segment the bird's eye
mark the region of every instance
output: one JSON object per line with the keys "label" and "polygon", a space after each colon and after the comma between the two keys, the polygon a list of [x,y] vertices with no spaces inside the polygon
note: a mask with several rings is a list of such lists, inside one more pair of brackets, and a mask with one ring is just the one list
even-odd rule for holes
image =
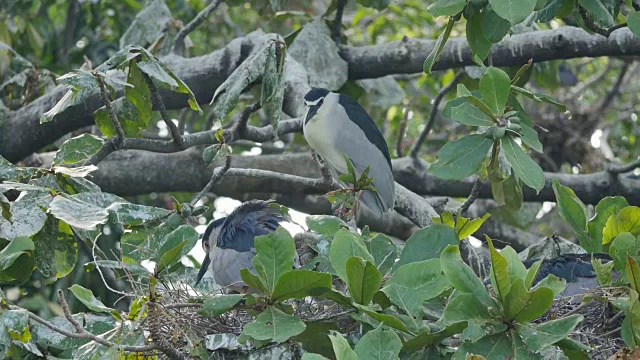
{"label": "bird's eye", "polygon": [[325,99],[321,99],[318,104],[320,106],[323,104],[324,100]]}

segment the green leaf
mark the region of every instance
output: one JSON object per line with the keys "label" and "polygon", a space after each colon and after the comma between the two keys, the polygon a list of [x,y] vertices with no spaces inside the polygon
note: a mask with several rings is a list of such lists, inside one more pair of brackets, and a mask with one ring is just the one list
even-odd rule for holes
{"label": "green leaf", "polygon": [[52,198],[48,190],[37,186],[22,184],[18,185],[10,182],[0,183],[0,193],[14,188],[20,191],[26,191],[18,199],[11,204],[10,209],[12,217],[12,222],[10,223],[3,218],[5,217],[0,217],[0,238],[11,240],[20,237],[29,237],[37,233],[46,224],[47,216],[42,209],[47,207]]}
{"label": "green leaf", "polygon": [[[141,130],[146,129],[150,123],[152,111],[152,105],[150,91],[135,60],[129,61],[129,69],[127,78],[127,82],[134,87],[125,87],[125,97],[120,101],[112,103],[113,108],[126,136],[131,137],[138,137]],[[95,112],[94,116],[96,124],[102,133],[107,137],[112,137],[117,135],[105,106],[103,106]]]}
{"label": "green leaf", "polygon": [[[20,266],[22,261],[29,257],[29,251],[34,251],[34,243],[27,237],[17,237],[11,241],[0,252],[0,274],[6,275],[10,278],[19,280],[20,281],[26,281],[31,276],[33,261],[30,262],[31,266],[29,269],[24,269]],[[21,262],[15,262],[20,258]],[[29,262],[25,262],[24,264],[29,264]],[[19,275],[23,272],[23,276]]]}
{"label": "green leaf", "polygon": [[613,260],[615,268],[619,271],[623,270],[625,267],[627,254],[637,254],[640,249],[640,244],[636,236],[628,232],[623,232],[618,234],[611,244],[609,248],[609,253]]}
{"label": "green leaf", "polygon": [[432,50],[428,55],[423,64],[423,69],[426,74],[430,74],[433,66],[435,62],[447,41],[450,35],[452,29],[455,22],[454,18],[449,18],[449,19],[444,31],[439,36]]}
{"label": "green leaf", "polygon": [[627,279],[629,280],[632,289],[637,292],[640,288],[640,266],[636,260],[629,255],[627,255],[626,268]]}
{"label": "green leaf", "polygon": [[348,281],[346,264],[348,259],[353,256],[356,256],[369,261],[373,261],[373,258],[368,251],[365,242],[357,235],[352,233],[346,229],[340,229],[335,235],[330,247],[329,256],[331,264],[340,278],[346,282]]}
{"label": "green leaf", "polygon": [[458,246],[449,245],[443,250],[440,259],[440,264],[446,277],[456,290],[462,293],[469,293],[474,295],[480,303],[487,307],[491,307],[495,306],[486,289],[482,281],[478,278],[470,267],[462,260]]}
{"label": "green leaf", "polygon": [[452,16],[456,15],[462,11],[466,5],[466,0],[437,0],[427,7],[427,11],[434,17],[443,16]]}
{"label": "green leaf", "polygon": [[270,305],[262,313],[258,315],[254,321],[245,325],[242,334],[249,336],[257,340],[266,341],[273,341],[280,343],[285,341],[292,337],[300,334],[305,330],[306,326],[304,322],[292,315],[288,315]]}
{"label": "green leaf", "polygon": [[600,0],[578,0],[580,6],[586,9],[589,15],[597,25],[607,28],[612,27],[615,23],[615,19]]}
{"label": "green leaf", "polygon": [[382,275],[373,263],[362,259],[362,258],[354,256],[349,258],[346,263],[347,283],[350,293],[354,301],[359,304],[368,305],[372,300],[375,293],[379,290],[382,279]]}
{"label": "green leaf", "polygon": [[48,216],[47,221],[45,225],[40,232],[33,236],[34,250],[33,256],[39,271],[46,277],[56,276],[58,279],[67,276],[75,266],[77,260],[78,250],[78,245],[72,234],[66,233],[64,227],[69,228],[67,224],[60,222],[52,216]]}
{"label": "green leaf", "polygon": [[329,359],[319,354],[314,353],[310,353],[306,352],[307,353],[304,353],[301,360],[327,360]]}
{"label": "green leaf", "polygon": [[355,352],[359,359],[399,359],[399,354],[402,347],[402,343],[395,331],[378,326],[376,329],[368,332],[363,336],[359,340],[355,347]]}
{"label": "green leaf", "polygon": [[496,13],[501,17],[509,21],[513,25],[520,23],[528,17],[533,11],[538,0],[489,0],[489,2]]}
{"label": "green leaf", "polygon": [[636,11],[627,15],[627,18],[626,18],[628,26],[631,31],[636,37],[640,38],[640,12]]}
{"label": "green leaf", "polygon": [[69,139],[64,142],[56,153],[53,162],[56,164],[72,164],[87,160],[100,149],[104,142],[102,139],[90,134],[86,133]]}
{"label": "green leaf", "polygon": [[[482,359],[519,359],[522,357],[514,357],[514,351],[511,338],[507,333],[498,333],[500,334],[489,335],[484,337],[473,343],[467,342],[463,343],[456,351],[452,358],[453,360],[480,359],[476,356],[482,356]],[[467,358],[467,354],[474,354],[475,358],[471,357]]]}
{"label": "green leaf", "polygon": [[518,333],[522,338],[525,344],[531,349],[543,349],[560,341],[566,338],[584,318],[582,315],[577,315],[577,314],[555,320],[548,321],[541,324],[516,324],[515,327]]}
{"label": "green leaf", "polygon": [[493,119],[484,112],[472,104],[468,102],[467,96],[456,98],[448,102],[445,106],[442,111],[443,116],[450,118],[455,121],[464,125],[471,126],[490,126],[494,125]]}
{"label": "green leaf", "polygon": [[481,25],[483,34],[491,43],[496,43],[502,40],[508,33],[511,28],[511,24],[506,20],[496,14],[491,7],[488,6],[483,9]]}
{"label": "green leaf", "polygon": [[640,235],[640,207],[628,206],[619,211],[618,213],[609,217],[603,229],[603,233],[602,244],[605,245],[612,241],[617,235],[624,232],[628,232],[635,236]]}
{"label": "green leaf", "polygon": [[425,331],[422,332],[415,337],[406,341],[403,345],[403,350],[409,352],[414,352],[426,347],[439,343],[443,340],[457,334],[461,333],[467,326],[467,321],[461,321],[449,325],[437,332]]}
{"label": "green leaf", "polygon": [[400,266],[391,279],[387,282],[382,290],[395,305],[403,309],[408,313],[414,315],[421,312],[423,302],[438,296],[443,292],[452,286],[442,272],[439,259],[435,258],[433,259],[411,263]]}
{"label": "green leaf", "polygon": [[570,338],[566,338],[554,344],[556,346],[562,350],[565,356],[572,360],[587,360],[591,359],[588,354],[592,349],[588,346]]}
{"label": "green leaf", "polygon": [[510,79],[506,72],[498,68],[493,67],[489,67],[485,73],[481,78],[479,84],[480,92],[483,100],[490,108],[493,113],[499,115],[503,114],[505,106],[509,97],[511,86]]}
{"label": "green leaf", "polygon": [[543,153],[543,145],[539,140],[537,131],[525,124],[523,122],[521,125],[521,138],[522,142],[530,148],[539,153]]}
{"label": "green leaf", "polygon": [[513,91],[517,92],[530,98],[538,102],[545,102],[553,105],[560,111],[566,111],[566,106],[560,103],[556,100],[549,96],[539,93],[533,93],[523,88],[513,85],[511,87]]}
{"label": "green leaf", "polygon": [[509,264],[506,258],[501,255],[494,247],[490,238],[486,235],[485,235],[490,251],[491,265],[490,278],[492,286],[501,302],[504,302],[508,293],[511,291],[511,280],[509,276]]}
{"label": "green leaf", "polygon": [[486,36],[482,25],[484,17],[484,13],[477,10],[473,10],[471,17],[467,16],[466,32],[468,44],[473,56],[483,62],[488,56],[491,50],[492,43]]}
{"label": "green leaf", "polygon": [[82,229],[93,230],[99,225],[107,223],[108,217],[108,212],[106,209],[87,202],[78,197],[79,194],[69,196],[63,195],[59,195],[54,198],[49,205],[49,212],[57,218],[65,222],[74,227]]}
{"label": "green leaf", "polygon": [[397,257],[397,250],[396,246],[390,238],[383,234],[379,233],[374,236],[368,243],[369,251],[374,258],[374,262],[381,274],[386,274],[391,269],[395,262]]}
{"label": "green leaf", "polygon": [[328,215],[311,215],[306,218],[306,224],[309,230],[322,234],[330,236],[334,236],[336,232],[342,228],[348,228],[348,225],[341,219],[337,217]]}
{"label": "green leaf", "polygon": [[166,217],[172,213],[172,211],[152,206],[148,206],[129,203],[122,203],[118,202],[106,207],[115,222],[132,226],[136,226],[161,219]]}
{"label": "green leaf", "polygon": [[432,225],[419,230],[412,235],[405,243],[399,259],[393,267],[396,269],[403,265],[430,259],[439,258],[442,251],[449,245],[455,245],[459,244],[458,237],[454,229],[442,224],[432,224]]}
{"label": "green leaf", "polygon": [[294,256],[295,258],[295,246],[294,241],[289,232],[284,227],[278,227],[275,232],[262,236],[255,237],[254,243],[257,254],[253,260],[254,269],[263,280],[269,292],[273,292],[278,280],[282,274],[292,271]]}
{"label": "green leaf", "polygon": [[588,235],[586,229],[587,229],[586,216],[587,216],[586,207],[583,202],[579,199],[571,189],[560,184],[557,180],[553,180],[552,185],[555,194],[558,207],[558,212],[561,218],[568,223],[576,235],[582,247],[589,252],[601,252],[602,248],[601,244],[593,242],[591,238]]}
{"label": "green leaf", "polygon": [[96,312],[106,312],[113,313],[117,311],[106,306],[93,295],[92,291],[81,286],[76,283],[69,288],[76,298],[81,302],[89,309]]}
{"label": "green leaf", "polygon": [[193,227],[189,225],[181,225],[165,236],[162,240],[158,251],[161,256],[161,258],[156,265],[156,272],[160,272],[167,268],[169,268],[179,261],[184,256],[191,251],[198,241],[199,235]]}
{"label": "green leaf", "polygon": [[519,278],[526,278],[527,273],[527,269],[521,261],[517,253],[511,246],[507,245],[500,252],[501,255],[506,258],[509,264],[508,271],[509,277],[512,282]]}
{"label": "green leaf", "polygon": [[602,244],[603,234],[603,230],[610,216],[618,212],[629,205],[626,199],[619,196],[613,197],[606,197],[601,200],[600,201],[595,208],[595,213],[594,217],[590,219],[587,225],[589,237],[594,244],[600,244],[600,249]]}
{"label": "green leaf", "polygon": [[625,318],[622,324],[621,335],[626,344],[632,347],[637,347],[640,342],[639,329],[640,331],[640,302],[638,301],[639,295],[635,290],[631,289],[629,291],[629,297],[626,308],[624,308]]}
{"label": "green leaf", "polygon": [[480,134],[468,135],[456,141],[449,142],[443,146],[437,154],[437,161],[430,166],[428,172],[440,178],[448,180],[461,180],[470,176],[477,172],[487,156],[489,150],[493,144],[493,140],[489,139]]}
{"label": "green leaf", "polygon": [[204,149],[203,154],[203,160],[206,165],[208,165],[212,163],[220,154],[221,153],[220,148],[220,144],[214,144]]}
{"label": "green leaf", "polygon": [[527,270],[527,274],[525,280],[525,287],[526,289],[530,289],[536,277],[540,267],[544,260],[545,259],[540,259],[531,265],[531,267]]}
{"label": "green leaf", "polygon": [[198,312],[199,315],[205,317],[217,317],[221,315],[234,308],[236,304],[240,302],[245,296],[241,294],[233,294],[231,295],[225,295],[209,296],[205,298],[203,305]]}
{"label": "green leaf", "polygon": [[330,341],[331,339],[333,349],[335,354],[336,360],[358,360],[358,356],[351,348],[346,338],[341,334],[335,331],[334,331],[329,334]]}
{"label": "green leaf", "polygon": [[504,312],[506,320],[510,321],[514,320],[521,323],[529,322],[543,315],[553,302],[554,296],[554,292],[550,289],[546,287],[537,287],[530,291],[527,290],[524,283],[524,279],[518,279],[512,283],[511,291],[507,295],[504,302]]}
{"label": "green leaf", "polygon": [[614,262],[609,262],[605,264],[602,263],[601,259],[592,258],[592,265],[594,269],[598,283],[602,286],[609,286],[612,281],[612,271],[614,267]]}
{"label": "green leaf", "polygon": [[390,1],[388,0],[356,0],[359,4],[365,7],[372,8],[379,10],[383,10],[384,9],[389,5]]}
{"label": "green leaf", "polygon": [[268,293],[266,286],[260,278],[252,273],[246,268],[240,269],[240,275],[244,283],[245,283],[251,288],[255,290],[259,290],[264,293]]}
{"label": "green leaf", "polygon": [[502,141],[503,148],[506,156],[511,165],[514,172],[525,184],[534,189],[539,193],[545,185],[545,181],[543,172],[539,165],[532,160],[515,141],[511,136],[505,136]]}
{"label": "green leaf", "polygon": [[355,304],[355,306],[359,311],[364,313],[375,320],[386,325],[407,333],[410,333],[406,326],[395,316],[389,314],[379,313],[370,308],[370,307],[358,304]]}
{"label": "green leaf", "polygon": [[331,274],[316,272],[308,270],[297,270],[285,273],[281,275],[276,284],[272,297],[274,301],[282,301],[293,298],[303,298],[309,296],[318,296],[326,292],[331,290]]}
{"label": "green leaf", "polygon": [[442,321],[444,324],[451,325],[463,321],[470,321],[468,322],[476,321],[483,324],[492,319],[491,316],[486,306],[481,306],[477,301],[474,294],[468,293],[461,293],[452,298],[448,303],[445,309],[442,317]]}
{"label": "green leaf", "polygon": [[140,70],[145,73],[158,82],[160,86],[167,88],[175,92],[185,94],[188,96],[188,103],[191,109],[202,113],[202,111],[198,104],[194,94],[184,82],[179,78],[167,67],[144,48],[140,48],[146,56],[147,60],[138,63]]}

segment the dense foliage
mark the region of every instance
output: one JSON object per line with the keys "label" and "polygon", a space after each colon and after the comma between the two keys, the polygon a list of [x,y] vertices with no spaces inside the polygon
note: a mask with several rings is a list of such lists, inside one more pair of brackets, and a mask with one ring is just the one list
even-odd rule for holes
{"label": "dense foliage", "polygon": [[[171,358],[256,355],[266,358],[341,359],[402,358],[588,358],[597,349],[581,341],[574,331],[585,318],[580,313],[548,315],[566,281],[553,275],[536,282],[541,260],[526,268],[521,260],[549,252],[518,253],[520,233],[499,242],[486,235],[488,272],[470,265],[465,239],[483,234],[487,222],[548,234],[557,232],[574,240],[586,253],[607,253],[612,263],[591,260],[599,282],[608,292],[589,295],[622,313],[619,335],[630,350],[640,343],[640,218],[634,176],[636,154],[637,88],[631,88],[640,68],[630,59],[598,58],[580,62],[554,60],[600,53],[559,54],[525,60],[513,47],[525,47],[545,30],[606,42],[640,48],[640,4],[635,0],[505,0],[367,1],[296,4],[280,1],[237,2],[171,1],[33,1],[11,1],[0,13],[0,133],[15,134],[23,116],[37,115],[37,126],[66,129],[65,136],[32,149],[38,165],[0,145],[0,352],[6,358],[119,358],[123,356],[167,356]],[[247,169],[232,166],[251,147],[280,154],[306,146],[300,134],[301,93],[320,85],[352,95],[371,110],[399,164],[403,157],[431,165],[409,169],[452,186],[467,184],[467,201],[424,199],[407,182],[395,209],[406,218],[397,228],[419,227],[402,242],[367,226],[356,229],[346,223],[354,214],[307,216],[304,233],[293,235],[283,228],[255,240],[254,274],[244,269],[241,277],[254,291],[249,294],[224,294],[207,278],[202,286],[193,287],[199,263],[190,253],[201,237],[196,227],[211,220],[214,210],[211,195],[227,176],[275,179],[292,188],[296,197],[329,192],[328,180],[265,170],[256,163]],[[185,177],[156,189],[131,182],[132,191],[107,192],[127,162],[151,152],[162,167],[161,153],[184,153],[207,170],[204,190],[195,193],[186,176],[165,168],[166,178]],[[366,49],[372,53],[393,45],[399,54],[416,44],[406,37],[437,38],[421,56],[423,74],[366,78],[348,65],[348,50]],[[355,208],[357,190],[371,186],[371,179],[350,173],[339,178],[354,187],[328,194],[333,207]],[[278,192],[260,183],[246,187],[228,192],[240,198]],[[197,78],[211,79],[216,66],[229,66],[213,88]],[[491,207],[470,209],[477,197],[492,198]],[[598,131],[603,150],[601,155],[588,143]],[[551,199],[557,204],[545,219],[542,201]],[[301,253],[302,268],[292,269],[295,252]],[[292,222],[287,206],[272,204]],[[446,187],[437,194],[461,198]],[[182,25],[211,15],[207,23]],[[468,54],[469,61],[456,60],[456,52]],[[84,110],[92,117],[88,127],[82,121]],[[387,52],[377,62],[395,61]],[[422,145],[431,131],[440,134]]]}

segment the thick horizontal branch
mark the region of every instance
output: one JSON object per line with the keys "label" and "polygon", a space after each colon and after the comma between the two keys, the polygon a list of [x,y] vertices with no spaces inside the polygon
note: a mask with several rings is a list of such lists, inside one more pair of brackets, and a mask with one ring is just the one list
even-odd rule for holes
{"label": "thick horizontal branch", "polygon": [[[508,36],[502,41],[492,46],[490,56],[494,66],[521,66],[531,58],[534,62],[585,57],[640,55],[640,41],[628,28],[616,30],[607,38],[601,35],[591,35],[581,28],[565,26],[554,30],[538,31]],[[409,74],[422,72],[424,60],[436,44],[434,40],[407,39],[374,46],[352,47],[342,47],[340,54],[349,64],[349,79],[364,79],[396,74]],[[474,65],[466,37],[449,39],[434,65],[432,70],[441,70]]]}
{"label": "thick horizontal branch", "polygon": [[[540,31],[510,36],[492,47],[491,57],[495,66],[521,65],[533,57],[533,62],[584,57],[640,55],[640,40],[627,29],[616,30],[609,38],[598,35],[591,35],[579,28],[564,27],[554,30]],[[71,131],[93,124],[93,112],[103,105],[97,93],[82,104],[69,108],[46,124],[39,124],[40,116],[52,107],[66,93],[66,87],[59,86],[27,106],[9,114],[9,121],[0,124],[0,155],[15,162],[51,143]],[[210,101],[214,91],[249,55],[271,35],[258,31],[234,40],[224,48],[203,56],[188,58],[170,55],[160,59],[192,89],[199,103],[206,104]],[[432,40],[421,40],[409,39],[381,45],[362,47],[343,47],[340,51],[341,56],[349,63],[349,79],[376,78],[391,74],[421,73],[424,60],[436,43]],[[286,87],[283,111],[293,117],[301,117],[302,97],[308,88],[305,70],[289,57],[285,63]],[[455,38],[449,40],[433,69],[458,68],[473,64],[466,38]],[[180,94],[159,90],[167,109],[187,108],[187,96]]]}

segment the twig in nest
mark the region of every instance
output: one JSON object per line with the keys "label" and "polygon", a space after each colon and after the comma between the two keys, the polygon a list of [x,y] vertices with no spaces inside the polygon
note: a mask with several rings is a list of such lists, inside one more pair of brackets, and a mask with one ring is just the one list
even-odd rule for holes
{"label": "twig in nest", "polygon": [[178,53],[182,53],[184,49],[184,40],[188,34],[195,30],[219,5],[223,0],[214,0],[213,2],[204,8],[201,12],[197,14],[195,18],[179,31],[175,38],[173,47],[172,52],[177,54]]}

